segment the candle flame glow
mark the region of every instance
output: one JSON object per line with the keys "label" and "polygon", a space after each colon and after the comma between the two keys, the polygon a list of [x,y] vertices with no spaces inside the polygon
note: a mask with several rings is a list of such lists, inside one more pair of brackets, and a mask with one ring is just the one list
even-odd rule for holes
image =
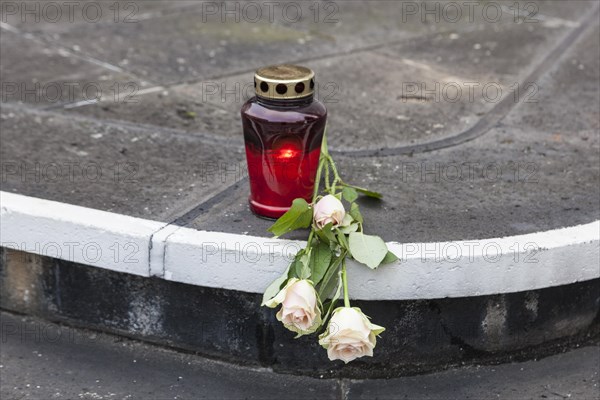
{"label": "candle flame glow", "polygon": [[288,159],[295,157],[296,157],[298,151],[296,149],[292,148],[285,148],[281,149],[279,154],[279,158]]}

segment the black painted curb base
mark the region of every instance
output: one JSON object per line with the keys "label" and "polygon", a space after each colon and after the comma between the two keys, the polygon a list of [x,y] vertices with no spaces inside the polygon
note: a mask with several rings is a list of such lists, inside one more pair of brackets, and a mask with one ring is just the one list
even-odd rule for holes
{"label": "black painted curb base", "polygon": [[600,279],[533,291],[466,298],[400,301],[356,301],[352,304],[360,307],[376,323],[387,328],[379,341],[373,358],[363,358],[346,365],[340,361],[330,362],[314,336],[297,339],[276,320],[273,310],[260,307],[261,295],[188,285],[155,278],[145,278],[2,248],[0,267],[0,308],[81,327],[111,332],[241,364],[271,367],[274,371],[328,377],[386,377],[427,372],[459,364],[476,363],[491,363],[541,357],[596,338],[600,333]]}

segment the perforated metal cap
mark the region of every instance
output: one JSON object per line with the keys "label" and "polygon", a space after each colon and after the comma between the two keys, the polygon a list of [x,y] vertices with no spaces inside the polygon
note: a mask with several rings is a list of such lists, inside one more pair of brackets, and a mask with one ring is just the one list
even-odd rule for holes
{"label": "perforated metal cap", "polygon": [[255,72],[254,83],[256,95],[260,97],[271,99],[295,99],[313,95],[315,86],[314,73],[311,69],[301,66],[286,64],[281,65],[274,65],[260,68]]}

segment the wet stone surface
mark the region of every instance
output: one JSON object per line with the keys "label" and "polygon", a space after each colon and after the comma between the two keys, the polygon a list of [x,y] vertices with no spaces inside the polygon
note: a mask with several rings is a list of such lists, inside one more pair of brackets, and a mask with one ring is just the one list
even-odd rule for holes
{"label": "wet stone surface", "polygon": [[235,169],[243,159],[243,153],[230,150],[217,143],[212,143],[188,136],[162,132],[142,127],[102,124],[95,120],[68,118],[60,114],[24,110],[20,108],[4,106],[0,114],[0,126],[2,130],[2,144],[0,150],[3,166],[2,190],[72,204],[139,217],[168,222],[183,214],[200,202],[223,190],[228,183],[220,179],[219,170],[223,159],[229,160],[227,165],[235,174]]}
{"label": "wet stone surface", "polygon": [[[588,82],[598,81],[600,52],[594,42],[599,30],[589,29],[539,83],[539,92],[535,101],[517,104],[502,122],[479,138],[461,145],[432,152],[403,156],[358,158],[338,155],[336,159],[346,181],[385,193],[384,201],[359,201],[371,232],[381,235],[385,240],[410,241],[433,241],[499,237],[552,229],[593,221],[600,212],[596,188],[600,182],[597,160],[598,149],[600,145],[598,111],[600,104],[597,89]],[[246,204],[247,182],[240,182],[238,190],[227,200],[198,217],[191,225],[199,229],[215,225],[226,231],[263,235],[270,222],[251,218]],[[566,87],[570,88],[570,100],[565,105],[563,96],[558,96]],[[547,110],[554,110],[546,118]]]}
{"label": "wet stone surface", "polygon": [[25,33],[49,39],[59,39],[59,34],[84,27],[97,26],[109,26],[117,24],[133,24],[143,20],[154,18],[177,12],[186,12],[194,2],[190,1],[168,1],[163,0],[139,1],[118,0],[110,2],[101,2],[87,1],[68,4],[58,2],[49,4],[39,3],[26,4],[2,0],[2,21]]}
{"label": "wet stone surface", "polygon": [[[587,136],[570,138],[568,144],[563,144],[558,158],[552,137],[541,133],[534,135],[537,144],[534,148],[525,137],[532,138],[532,133],[509,127],[501,127],[486,136],[495,147],[482,145],[475,141],[458,148],[406,157],[394,157],[359,159],[340,156],[335,158],[348,181],[385,193],[383,201],[361,198],[358,202],[367,222],[365,227],[371,233],[380,235],[386,240],[404,242],[436,241],[493,238],[553,229],[593,221],[599,212],[596,193],[599,177],[593,163],[595,154],[588,154],[587,162],[582,162],[582,156],[590,146],[598,146],[598,142]],[[188,226],[200,229],[216,229],[227,232],[264,236],[272,221],[253,218],[247,207],[247,181],[238,183],[238,189],[217,205],[207,210]]]}
{"label": "wet stone surface", "polygon": [[[317,71],[317,97],[329,108],[329,136],[333,149],[348,150],[378,149],[418,144],[458,134],[472,126],[498,103],[503,96],[530,96],[535,89],[530,82],[521,84],[520,78],[537,63],[576,22],[555,25],[539,23],[516,23],[512,18],[504,18],[497,23],[485,25],[474,23],[471,29],[458,29],[411,37],[400,44],[347,55],[333,56],[311,62],[311,67]],[[72,110],[81,113],[102,116],[102,110],[110,110],[103,116],[141,123],[147,122],[193,132],[209,132],[214,135],[227,137],[237,142],[241,140],[238,114],[243,102],[253,95],[252,71],[234,76],[174,86],[162,96],[140,96],[138,105],[102,104]],[[180,121],[170,118],[168,111],[173,109],[174,99],[185,108],[196,109],[205,117],[195,121]],[[199,107],[200,103],[217,107],[214,113],[201,112],[211,110],[208,106]],[[206,126],[205,120],[217,121]]]}
{"label": "wet stone surface", "polygon": [[89,29],[95,16],[80,12],[73,22],[55,24],[47,22],[54,15],[48,15],[37,23],[30,20],[21,23],[19,13],[7,15],[6,21],[25,31],[48,37],[66,47],[80,49],[83,53],[127,69],[134,74],[154,82],[163,83],[216,76],[241,70],[252,70],[265,63],[266,58],[272,63],[325,56],[329,54],[384,44],[438,31],[470,29],[475,25],[482,27],[484,20],[480,12],[472,21],[465,24],[457,24],[445,19],[436,21],[418,16],[402,17],[405,10],[393,1],[381,1],[375,9],[364,2],[324,3],[279,2],[271,7],[259,2],[260,10],[250,9],[237,2],[216,2],[216,9],[203,3],[180,2],[170,5],[165,2],[140,2],[134,7],[128,7],[128,3],[120,3],[121,13],[115,17],[115,11],[108,6],[102,13],[103,17]]}
{"label": "wet stone surface", "polygon": [[243,139],[241,131],[241,121],[239,117],[239,109],[235,112],[223,108],[218,104],[212,104],[202,100],[203,88],[199,89],[196,97],[183,96],[177,90],[160,88],[155,92],[132,97],[131,101],[125,102],[104,101],[97,104],[74,108],[66,111],[70,113],[84,115],[104,120],[121,121],[128,123],[161,127],[200,137],[209,137],[231,148],[243,148]]}
{"label": "wet stone surface", "polygon": [[3,30],[0,39],[0,73],[2,80],[0,95],[3,103],[24,103],[35,108],[57,107],[66,104],[87,100],[93,100],[104,97],[105,101],[123,103],[122,97],[131,92],[131,87],[144,88],[147,83],[120,69],[111,70],[99,65],[91,63],[84,58],[80,58],[68,49],[46,45],[41,41],[12,32]]}
{"label": "wet stone surface", "polygon": [[[264,236],[271,222],[254,217],[247,208],[248,189],[239,108],[252,91],[252,71],[259,65],[300,60],[318,73],[317,96],[328,106],[330,146],[347,181],[385,193],[383,202],[359,200],[370,231],[394,241],[430,241],[498,237],[575,225],[597,219],[599,172],[597,168],[599,113],[598,27],[594,2],[537,1],[535,16],[509,8],[513,5],[501,3],[502,17],[491,21],[476,10],[474,18],[451,21],[450,15],[422,15],[384,0],[375,9],[365,2],[337,3],[336,22],[322,20],[328,16],[326,9],[316,24],[308,7],[295,23],[281,17],[282,2],[275,11],[275,22],[224,19],[195,2],[141,2],[135,23],[101,21],[93,25],[80,16],[70,23],[25,20],[3,11],[1,72],[3,85],[1,118],[3,170],[2,190],[163,221],[195,228]],[[104,95],[97,104],[76,104],[85,97],[80,91],[67,101],[25,96],[20,91],[7,98],[6,82],[37,84],[98,83]],[[510,101],[518,84],[518,101],[497,102],[484,99],[478,90],[471,99],[464,85],[496,83]],[[447,101],[448,91],[426,92],[437,85],[457,84],[464,89],[458,101]],[[67,166],[84,164],[91,176],[71,177]],[[523,80],[538,70],[534,89]],[[128,81],[135,84],[132,99],[124,86]],[[421,83],[420,89],[407,91],[406,83]],[[564,50],[549,59],[552,50],[564,43]],[[114,98],[113,84],[117,83],[121,94]],[[577,37],[569,36],[583,27],[588,28]],[[55,163],[63,168],[55,178]],[[423,147],[434,143],[435,152]],[[95,178],[100,167],[102,179]]]}

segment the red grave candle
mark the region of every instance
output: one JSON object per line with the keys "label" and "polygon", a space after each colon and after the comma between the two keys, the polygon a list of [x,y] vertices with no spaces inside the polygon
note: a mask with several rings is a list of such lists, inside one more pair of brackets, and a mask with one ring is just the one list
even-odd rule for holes
{"label": "red grave candle", "polygon": [[314,98],[314,72],[308,68],[291,65],[276,65],[262,68],[256,71],[254,82],[256,95],[244,104],[241,111],[250,185],[250,194],[249,201],[251,210],[258,215],[271,218],[278,218],[286,212],[295,198],[303,198],[310,203],[320,154],[320,148],[326,121],[327,111],[323,104]]}

